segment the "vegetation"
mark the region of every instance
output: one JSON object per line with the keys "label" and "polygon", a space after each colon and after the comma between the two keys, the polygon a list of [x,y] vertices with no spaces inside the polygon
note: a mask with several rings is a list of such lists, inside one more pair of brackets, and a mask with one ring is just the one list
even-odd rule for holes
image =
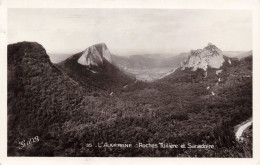
{"label": "vegetation", "polygon": [[[179,70],[163,79],[151,83],[135,82],[112,66],[107,66],[103,68],[94,68],[99,74],[91,74],[84,66],[76,66],[75,59],[67,61],[60,65],[53,65],[42,46],[36,43],[24,42],[8,46],[8,156],[140,156],[149,156],[156,157],[160,156],[197,157],[252,157],[252,140],[250,130],[246,134],[247,140],[243,143],[239,143],[235,140],[234,131],[234,126],[252,116],[252,57],[245,58],[240,61],[232,60],[232,65],[225,63],[220,74],[216,76],[214,68],[209,69],[207,78],[202,70],[194,72],[187,70]],[[173,148],[175,149],[130,147],[126,148],[89,147],[87,144],[95,145],[107,143],[120,143],[138,145],[138,143],[151,144],[165,143],[184,144],[190,143],[195,145],[206,144],[214,145],[214,148],[203,149]],[[19,142],[36,136],[40,137],[38,142],[22,149],[18,149]],[[128,83],[127,89],[122,87]],[[106,71],[107,67],[112,69]],[[119,79],[120,75],[124,78]],[[216,94],[212,95],[213,90]],[[115,94],[110,95],[111,91]]]}

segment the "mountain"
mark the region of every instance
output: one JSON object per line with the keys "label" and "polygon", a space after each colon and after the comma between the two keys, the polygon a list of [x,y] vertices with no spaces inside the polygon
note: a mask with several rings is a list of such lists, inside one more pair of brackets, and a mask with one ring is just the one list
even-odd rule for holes
{"label": "mountain", "polygon": [[[188,151],[188,154],[179,154],[182,156],[186,156],[194,154],[202,156],[211,153],[215,156],[220,157],[240,157],[236,154],[242,154],[237,147],[234,132],[234,127],[252,116],[252,55],[249,56],[239,61],[237,58],[229,58],[221,55],[220,49],[219,49],[221,60],[217,68],[209,62],[211,57],[220,55],[209,51],[207,60],[203,59],[203,50],[197,55],[202,55],[195,64],[202,62],[206,62],[207,66],[206,70],[198,65],[191,65],[191,67],[183,69],[179,67],[170,74],[158,80],[149,83],[139,82],[128,88],[119,96],[126,101],[132,100],[139,105],[143,105],[145,108],[138,108],[134,114],[141,118],[143,123],[147,122],[148,127],[142,127],[143,132],[149,133],[148,139],[155,139],[161,136],[161,140],[166,139],[171,142],[177,140],[180,136],[184,143],[188,141],[195,144],[199,144],[202,140],[207,144],[214,144],[214,152],[206,150],[199,152],[198,150]],[[244,158],[252,154],[252,139],[244,143],[247,148]],[[157,128],[157,131],[153,134],[150,132],[151,128]],[[143,116],[147,116],[153,122],[149,122],[149,119],[145,120]],[[216,50],[215,46],[211,49],[212,45],[207,51]],[[162,126],[151,126],[152,123],[160,124]],[[168,130],[168,134],[162,134],[163,130]],[[194,57],[187,57],[186,60]],[[140,111],[146,111],[141,114]],[[194,66],[198,69],[194,70]]]}
{"label": "mountain", "polygon": [[[8,45],[8,155],[55,155],[62,152],[66,144],[58,142],[60,137],[66,141],[64,138],[71,136],[66,135],[69,129],[74,128],[83,123],[90,120],[93,116],[100,116],[100,111],[106,111],[109,106],[115,107],[116,102],[107,103],[111,96],[109,90],[116,86],[122,88],[124,84],[135,80],[122,73],[107,60],[103,60],[103,64],[98,66],[87,66],[79,64],[78,60],[84,53],[80,53],[71,57],[59,65],[52,64],[44,48],[39,44],[35,42],[21,42]],[[23,141],[27,141],[29,137],[34,137],[37,136],[40,138],[40,142],[34,147],[25,148]],[[71,76],[67,70],[73,71],[74,76]],[[104,85],[109,88],[99,89]],[[99,73],[91,73],[96,70]],[[90,127],[95,126],[89,123]],[[105,58],[104,54],[100,54]],[[85,83],[83,80],[85,77]]]}
{"label": "mountain", "polygon": [[[63,73],[55,66],[51,63],[45,49],[39,44],[35,42],[21,42],[8,45],[8,155],[27,155],[28,153],[39,154],[39,151],[50,154],[51,152],[47,150],[54,145],[51,141],[56,138],[56,141],[58,132],[54,132],[57,125],[66,121],[66,116],[72,115],[71,109],[75,109],[84,112],[83,106],[81,107],[76,107],[83,104],[82,101],[86,98],[93,97],[82,87],[76,82]],[[41,142],[39,145],[31,150],[18,149],[23,140],[25,140],[29,137],[34,137],[39,135]],[[88,108],[85,105],[84,108]]]}
{"label": "mountain", "polygon": [[91,66],[95,66],[102,65],[104,60],[107,60],[107,62],[112,63],[111,56],[111,55],[107,47],[104,43],[100,43],[102,44],[98,44],[91,46],[84,51],[81,56],[78,60],[78,63],[82,65]]}
{"label": "mountain", "polygon": [[[33,42],[21,42],[14,44],[8,45],[8,145],[8,156],[69,156],[96,157],[111,156],[140,157],[155,156],[206,157],[252,157],[252,143],[246,141],[241,144],[235,140],[234,127],[252,116],[252,55],[241,59],[224,57],[224,61],[219,68],[207,67],[206,71],[202,68],[193,71],[193,67],[183,69],[179,67],[170,71],[170,75],[149,83],[135,80],[120,71],[114,64],[113,58],[111,63],[104,55],[105,45],[89,47],[88,51],[84,51],[74,55],[59,64],[52,64],[46,51],[40,44]],[[203,150],[191,149],[172,150],[161,147],[158,142],[177,144],[207,144],[214,145],[214,149],[204,148]],[[116,146],[123,144],[139,145],[144,143],[144,147],[105,147],[109,145]],[[159,147],[147,149],[147,144],[155,144]],[[85,62],[81,64],[77,61],[83,56]],[[39,141],[33,142],[32,137],[38,137]],[[102,147],[93,147],[98,145]]]}
{"label": "mountain", "polygon": [[64,61],[56,65],[61,71],[77,82],[78,82],[89,90],[93,87],[92,90],[104,90],[108,89],[111,90],[116,88],[121,87],[131,82],[135,81],[134,78],[127,75],[121,71],[115,66],[113,64],[110,53],[106,45],[104,43],[100,44],[97,44],[89,47],[84,51],[76,54],[70,57]]}
{"label": "mountain", "polygon": [[208,67],[215,68],[220,68],[225,60],[224,59],[223,52],[214,45],[210,43],[207,46],[202,49],[192,50],[189,54],[188,58],[184,61],[181,63],[182,69],[188,68],[192,68],[193,71],[195,71],[198,69],[202,69],[206,71]]}
{"label": "mountain", "polygon": [[[236,57],[231,58],[224,55],[222,51],[214,45],[210,43],[207,46],[202,49],[192,50],[189,52],[187,57],[181,63],[179,68],[176,68],[172,74],[168,74],[166,78],[174,79],[182,82],[183,81],[196,81],[200,79],[204,81],[204,80],[208,80],[204,78],[212,79],[210,78],[216,79],[216,77],[220,77],[220,75],[224,75],[228,77],[230,73],[226,73],[232,68],[241,72],[241,75],[248,76],[251,74],[252,71],[249,66],[253,63],[249,64],[248,65],[247,63],[248,67],[244,68],[244,65],[245,61],[250,61],[250,58],[252,63],[252,51],[250,51],[245,54],[243,54],[244,58],[240,58],[241,59],[239,62],[239,58]],[[244,70],[240,68],[236,68],[239,66],[243,66]]]}

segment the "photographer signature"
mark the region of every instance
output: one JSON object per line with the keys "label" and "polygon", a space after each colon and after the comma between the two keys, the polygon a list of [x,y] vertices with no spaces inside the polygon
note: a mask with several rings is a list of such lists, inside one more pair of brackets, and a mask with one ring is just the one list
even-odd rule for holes
{"label": "photographer signature", "polygon": [[40,137],[36,136],[32,138],[30,138],[26,141],[27,140],[24,140],[20,142],[19,143],[20,146],[17,148],[21,150],[22,149],[28,146],[36,143],[39,142],[39,138]]}

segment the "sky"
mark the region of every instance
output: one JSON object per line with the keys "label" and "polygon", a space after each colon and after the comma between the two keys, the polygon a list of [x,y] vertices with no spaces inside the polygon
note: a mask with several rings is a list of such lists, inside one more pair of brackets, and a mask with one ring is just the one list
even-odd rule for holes
{"label": "sky", "polygon": [[105,43],[112,54],[124,56],[139,54],[159,54],[163,56],[172,56],[182,52],[187,52],[193,49],[203,48],[210,42],[214,44],[222,50],[229,51],[247,51],[252,50],[252,13],[248,10],[233,10],[177,9],[85,9],[44,8],[32,9],[24,8],[16,9],[8,9],[8,44],[23,41],[32,41],[37,42],[44,46],[52,62],[59,62],[74,54],[82,51],[92,45],[99,43]]}

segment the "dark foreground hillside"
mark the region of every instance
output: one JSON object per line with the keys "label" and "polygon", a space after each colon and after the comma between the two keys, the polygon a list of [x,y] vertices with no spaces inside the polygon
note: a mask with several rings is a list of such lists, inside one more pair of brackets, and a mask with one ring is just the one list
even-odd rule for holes
{"label": "dark foreground hillside", "polygon": [[[128,156],[135,156],[170,157],[174,156],[183,157],[252,157],[252,139],[240,143],[235,140],[234,131],[234,126],[246,120],[252,116],[252,56],[239,60],[233,60],[231,65],[225,64],[220,74],[216,75],[216,70],[210,69],[206,78],[203,71],[178,70],[165,78],[152,83],[138,82],[126,77],[121,81],[119,86],[127,84],[127,87],[113,87],[113,95],[109,95],[111,88],[98,88],[102,82],[100,78],[95,79],[94,74],[84,73],[86,78],[93,78],[83,85],[83,79],[79,79],[79,73],[75,73],[76,78],[73,74],[75,68],[69,66],[69,72],[62,66],[56,66],[51,63],[45,49],[37,43],[23,42],[8,46],[8,156],[15,156]],[[212,145],[214,148],[169,148],[160,146],[159,143],[168,144],[187,145]],[[117,145],[106,147],[110,144],[132,144],[132,147],[121,147]],[[27,142],[37,136],[38,141]],[[115,69],[117,75],[124,74]],[[117,79],[107,77],[113,82]],[[250,137],[250,130],[245,133]],[[80,67],[81,72],[85,71]]]}

